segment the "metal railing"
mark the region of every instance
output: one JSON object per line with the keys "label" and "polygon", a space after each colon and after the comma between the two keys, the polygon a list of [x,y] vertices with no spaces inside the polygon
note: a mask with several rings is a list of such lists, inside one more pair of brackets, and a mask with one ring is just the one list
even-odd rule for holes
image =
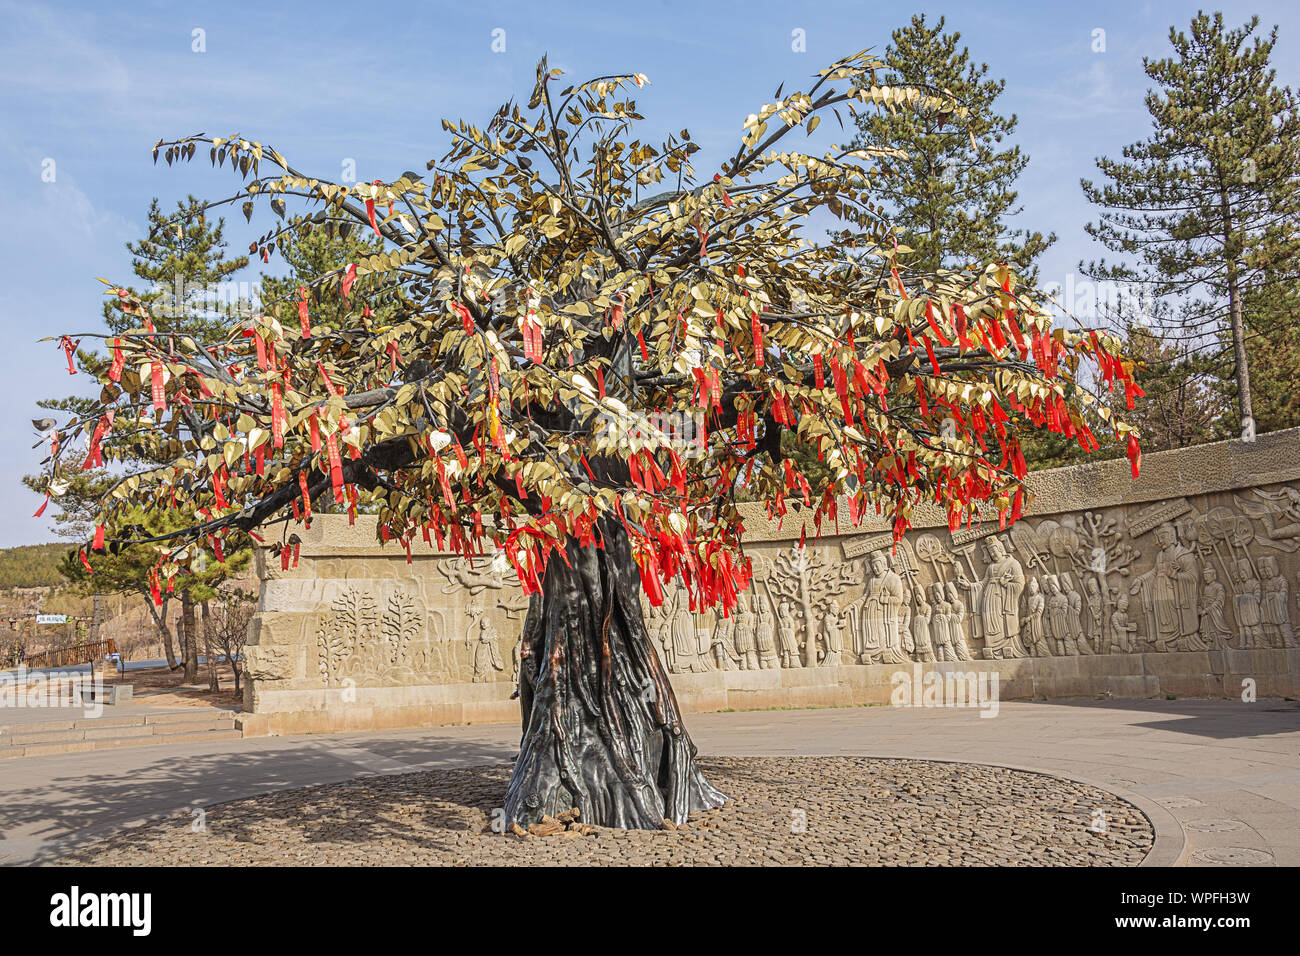
{"label": "metal railing", "polygon": [[110,639],[76,645],[27,657],[22,663],[29,669],[59,667],[91,662],[117,652],[115,641]]}

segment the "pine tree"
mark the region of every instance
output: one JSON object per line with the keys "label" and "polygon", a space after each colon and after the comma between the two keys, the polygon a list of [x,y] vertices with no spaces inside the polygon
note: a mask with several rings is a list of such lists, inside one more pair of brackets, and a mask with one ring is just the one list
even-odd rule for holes
{"label": "pine tree", "polygon": [[[1296,387],[1296,370],[1300,368],[1300,262],[1293,257],[1282,269],[1267,269],[1259,281],[1245,287],[1243,298],[1248,364],[1251,374],[1251,396],[1253,412],[1258,432],[1268,432],[1300,425],[1300,391]],[[1219,384],[1230,405],[1236,384],[1230,379]]]}
{"label": "pine tree", "polygon": [[1126,340],[1126,351],[1138,364],[1144,395],[1128,414],[1143,436],[1145,447],[1151,451],[1168,450],[1211,441],[1224,437],[1217,426],[1224,420],[1225,402],[1217,384],[1218,380],[1209,363],[1186,342],[1168,341],[1155,330],[1146,326],[1136,325],[1129,328]]}
{"label": "pine tree", "polygon": [[[247,256],[227,258],[223,219],[209,220],[203,203],[193,197],[178,203],[175,217],[166,216],[155,198],[148,209],[149,234],[142,240],[125,244],[132,257],[132,273],[149,285],[134,294],[151,306],[153,326],[160,337],[173,333],[209,346],[226,338],[232,312],[249,311],[251,298],[240,289],[222,288],[230,276],[248,264]],[[93,534],[101,498],[120,478],[108,468],[77,468],[53,480],[45,474],[23,476],[23,484],[40,494],[49,494],[54,505],[53,530],[60,537],[84,541]],[[164,644],[170,666],[176,667],[171,631],[166,623],[166,605],[153,602],[150,575],[155,560],[146,549],[135,548],[107,557],[95,575],[88,575],[75,553],[64,562],[62,571],[96,599],[96,623],[103,593],[134,593],[144,596]],[[100,414],[96,398],[76,395],[38,401],[37,406],[57,416],[34,424],[50,444],[95,422]],[[134,468],[166,462],[166,448],[156,443],[142,443],[128,435],[119,438],[110,431],[104,446],[111,457]],[[182,591],[193,581],[218,582],[246,567],[252,552],[232,547],[227,563],[215,562],[212,572],[183,581]],[[136,319],[122,310],[122,297],[115,297],[104,305],[107,344],[135,327]],[[105,353],[89,348],[76,348],[75,360],[82,373],[102,377],[111,364]],[[109,386],[98,396],[101,401],[113,386]]]}
{"label": "pine tree", "polygon": [[856,148],[879,148],[903,151],[883,165],[878,193],[902,243],[914,251],[906,258],[911,269],[923,272],[1008,261],[1029,281],[1036,279],[1035,262],[1056,236],[1009,229],[1006,221],[1020,212],[1014,183],[1029,161],[1017,146],[1004,145],[1018,125],[1017,116],[1000,116],[995,107],[1006,81],[990,79],[988,64],[975,65],[958,32],[944,33],[945,19],[930,25],[922,13],[894,32],[884,58],[889,68],[883,83],[950,92],[970,113],[955,123],[950,114],[928,109],[886,110],[858,114]]}
{"label": "pine tree", "polygon": [[1146,74],[1157,84],[1145,97],[1154,124],[1151,137],[1124,148],[1122,160],[1102,158],[1096,162],[1106,181],[1101,186],[1084,179],[1084,195],[1104,209],[1098,222],[1087,227],[1090,234],[1126,261],[1081,263],[1081,270],[1095,278],[1133,284],[1165,301],[1175,315],[1178,339],[1197,338],[1196,346],[1225,379],[1235,378],[1235,397],[1244,430],[1252,435],[1256,426],[1248,359],[1247,334],[1277,328],[1279,316],[1270,304],[1281,290],[1278,284],[1296,258],[1296,162],[1300,141],[1300,123],[1291,89],[1277,86],[1269,60],[1277,35],[1275,27],[1266,37],[1257,36],[1258,17],[1238,29],[1226,29],[1221,14],[1197,14],[1189,34],[1170,28],[1173,57],[1143,61]]}
{"label": "pine tree", "polygon": [[[176,214],[167,217],[156,198],[152,200],[147,214],[149,229],[148,237],[125,246],[132,256],[132,272],[150,285],[137,293],[149,306],[158,332],[186,334],[208,345],[224,337],[228,329],[228,313],[251,310],[250,294],[227,280],[230,276],[248,265],[248,256],[227,257],[223,220],[209,221],[203,203],[192,196],[177,204]],[[104,307],[105,323],[113,334],[133,328],[133,318],[122,313],[113,301]]]}

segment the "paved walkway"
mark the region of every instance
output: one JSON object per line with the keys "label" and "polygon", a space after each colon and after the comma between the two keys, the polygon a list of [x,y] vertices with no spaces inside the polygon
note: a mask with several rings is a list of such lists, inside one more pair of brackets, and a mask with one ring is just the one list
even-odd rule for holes
{"label": "paved walkway", "polygon": [[[1300,702],[1175,701],[1004,703],[996,719],[981,718],[978,711],[870,708],[693,715],[687,723],[702,752],[727,755],[832,754],[912,757],[992,763],[1057,774],[1100,785],[1137,803],[1155,823],[1157,839],[1147,863],[1193,865],[1300,865]],[[277,789],[333,782],[358,776],[509,761],[516,751],[519,730],[510,724],[390,732],[251,739],[19,759],[0,764],[0,863],[49,862],[89,838],[163,814]]]}

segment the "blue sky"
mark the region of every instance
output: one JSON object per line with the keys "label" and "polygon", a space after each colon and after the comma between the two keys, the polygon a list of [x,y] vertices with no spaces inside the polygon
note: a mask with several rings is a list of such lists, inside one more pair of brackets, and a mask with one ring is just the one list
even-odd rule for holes
{"label": "blue sky", "polygon": [[[1098,255],[1082,230],[1091,213],[1077,185],[1099,155],[1113,155],[1148,132],[1141,58],[1166,56],[1169,25],[1187,26],[1197,3],[935,4],[906,8],[894,3],[698,3],[681,0],[645,0],[640,4],[520,3],[242,3],[16,3],[0,0],[0,221],[0,320],[7,346],[0,355],[0,489],[0,547],[53,539],[47,521],[30,517],[40,499],[18,483],[40,460],[31,447],[35,399],[86,386],[85,375],[70,379],[53,343],[35,343],[43,335],[98,330],[103,287],[94,277],[131,281],[125,243],[142,235],[149,198],[225,197],[235,182],[229,173],[206,166],[154,167],[149,153],[155,140],[199,132],[271,142],[299,168],[336,179],[346,158],[355,161],[358,179],[392,178],[444,152],[441,117],[484,121],[509,97],[527,98],[542,53],[575,80],[612,72],[646,72],[652,83],[637,96],[650,140],[686,126],[704,149],[695,166],[704,175],[734,149],[744,116],[769,100],[778,84],[806,90],[808,76],[837,57],[869,46],[883,50],[891,31],[917,12],[945,16],[979,60],[1008,81],[1000,107],[1021,117],[1016,140],[1031,158],[1020,184],[1025,211],[1018,224],[1060,236],[1043,261],[1042,281],[1066,283],[1079,260]],[[1257,2],[1217,6],[1233,26],[1255,13],[1281,30],[1273,61],[1284,84],[1300,86],[1300,16],[1289,4]],[[237,213],[227,232],[237,253],[253,232]],[[839,140],[836,124],[824,124],[813,139]],[[505,52],[492,52],[493,30],[504,30]],[[806,52],[792,50],[794,30],[803,30]],[[1105,53],[1092,50],[1097,29],[1105,30]],[[195,30],[202,30],[204,52],[195,52]],[[54,182],[42,181],[53,160]]]}

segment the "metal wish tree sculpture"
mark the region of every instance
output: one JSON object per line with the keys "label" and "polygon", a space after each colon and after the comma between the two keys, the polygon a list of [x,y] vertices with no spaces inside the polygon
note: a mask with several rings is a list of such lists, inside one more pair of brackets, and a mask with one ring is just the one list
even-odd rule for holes
{"label": "metal wish tree sculpture", "polygon": [[[339,185],[298,172],[276,149],[244,139],[198,136],[156,145],[155,158],[231,163],[242,182],[234,202],[250,217],[264,204],[280,219],[250,249],[267,261],[295,232],[373,230],[383,251],[316,278],[290,303],[270,303],[214,346],[156,330],[144,305],[124,290],[111,290],[138,327],[104,340],[99,407],[65,426],[47,468],[54,488],[66,471],[117,460],[121,469],[82,557],[143,542],[157,547],[156,592],[197,561],[222,560],[223,540],[261,528],[286,567],[297,559],[291,526],[327,504],[377,511],[379,537],[408,552],[426,542],[467,554],[489,554],[531,594],[523,635],[523,740],[505,801],[506,820],[523,824],[574,806],[588,823],[650,829],[726,799],[703,779],[666,674],[648,638],[639,592],[658,605],[666,581],[680,578],[694,608],[729,613],[751,578],[736,495],[742,487],[780,516],[796,510],[810,532],[883,514],[901,536],[917,502],[942,502],[954,528],[984,512],[1013,523],[1024,508],[1022,434],[1046,427],[1095,450],[1094,428],[1127,442],[1137,472],[1136,434],[1110,407],[1119,386],[1132,403],[1132,367],[1109,335],[1052,328],[1036,297],[997,263],[980,272],[912,273],[872,198],[882,156],[870,148],[809,155],[793,145],[825,117],[866,109],[941,111],[960,124],[963,111],[940,91],[877,86],[878,62],[862,52],[821,71],[808,91],[786,94],[746,119],[738,151],[718,169],[697,177],[687,130],[657,146],[636,137],[638,75],[608,76],[562,90],[543,59],[526,109],[507,102],[485,127],[445,122],[453,144],[446,157],[390,182]],[[129,526],[130,505],[176,511],[183,529],[153,537]],[[785,431],[826,465],[814,481],[781,451]],[[843,230],[815,244],[801,228],[815,212],[838,218]],[[326,301],[335,320],[312,323]],[[61,337],[65,350],[93,336]]]}

